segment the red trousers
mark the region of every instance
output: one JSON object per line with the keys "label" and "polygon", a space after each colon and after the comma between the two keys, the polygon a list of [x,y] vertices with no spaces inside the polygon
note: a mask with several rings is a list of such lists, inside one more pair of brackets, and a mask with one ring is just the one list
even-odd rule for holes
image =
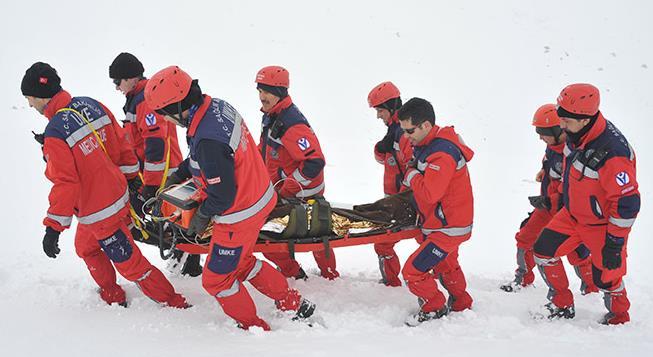
{"label": "red trousers", "polygon": [[378,243],[374,244],[374,249],[377,254],[379,261],[379,267],[382,277],[383,283],[388,286],[401,286],[401,281],[399,277],[400,269],[401,267],[399,259],[394,249],[394,247],[397,242],[391,242],[389,243]]}
{"label": "red trousers", "polygon": [[[339,274],[336,269],[336,260],[333,248],[329,248],[328,250],[313,251],[313,255],[321,273],[321,276],[330,280],[337,278]],[[282,253],[264,253],[265,258],[271,261],[277,265],[282,273],[285,277],[292,278],[297,276],[301,268],[298,262],[290,257],[289,253],[284,252]]]}
{"label": "red trousers", "polygon": [[280,310],[298,310],[301,297],[297,291],[289,288],[285,277],[266,262],[255,258],[252,253],[261,228],[265,222],[259,221],[248,225],[244,228],[237,231],[230,231],[230,225],[214,225],[207,260],[204,266],[202,277],[202,284],[206,291],[216,298],[225,313],[236,321],[241,327],[246,329],[252,326],[258,326],[269,331],[269,325],[257,315],[255,304],[243,283],[247,281],[263,294],[274,300]]}
{"label": "red trousers", "polygon": [[91,275],[100,288],[100,294],[103,300],[109,304],[116,303],[122,303],[126,301],[125,292],[116,282],[116,270],[126,279],[137,284],[145,295],[158,302],[174,307],[187,307],[186,301],[182,295],[176,293],[173,287],[165,276],[144,257],[138,247],[134,242],[126,223],[130,220],[128,216],[114,228],[104,227],[104,229],[115,232],[109,236],[98,236],[97,232],[82,224],[78,224],[75,240],[75,247],[77,255],[84,260]]}
{"label": "red trousers", "polygon": [[[458,248],[461,243],[469,239],[471,234],[455,237],[451,237],[439,232],[428,234],[419,247],[407,260],[402,271],[403,276],[410,291],[419,298],[422,303],[421,310],[425,312],[430,312],[442,309],[447,303],[453,311],[460,311],[471,308],[473,300],[466,290],[466,282],[464,274],[458,262]],[[448,303],[443,293],[438,288],[436,278],[440,281],[449,294]]]}
{"label": "red trousers", "polygon": [[622,264],[620,268],[611,271],[602,266],[602,253],[608,226],[586,226],[575,221],[570,215],[566,208],[562,208],[553,218],[542,232],[534,246],[535,259],[541,272],[549,287],[549,293],[548,297],[557,307],[565,307],[573,305],[573,296],[569,288],[568,279],[559,257],[570,254],[582,243],[590,250],[591,270],[594,284],[605,292],[604,302],[610,313],[619,314],[627,313],[630,305],[622,278],[626,274],[627,236],[622,253]]}
{"label": "red trousers", "polygon": [[[516,258],[518,267],[515,271],[515,281],[523,286],[529,285],[533,283],[535,276],[533,272],[535,265],[533,247],[543,228],[550,222],[553,217],[552,213],[548,210],[542,209],[534,209],[523,223],[519,231],[515,236],[517,248],[517,253]],[[576,273],[581,280],[581,292],[584,294],[598,291],[592,279],[591,268],[591,263],[588,252],[585,246],[580,245],[567,256],[569,261],[574,267]]]}

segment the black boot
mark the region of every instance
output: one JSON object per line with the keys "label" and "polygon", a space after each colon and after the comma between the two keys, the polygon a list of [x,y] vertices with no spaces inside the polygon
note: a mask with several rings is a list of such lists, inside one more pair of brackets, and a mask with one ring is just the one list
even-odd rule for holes
{"label": "black boot", "polygon": [[444,307],[438,310],[431,312],[425,312],[421,310],[415,314],[411,315],[406,319],[405,324],[411,327],[415,327],[419,325],[424,322],[432,320],[439,319],[447,315],[450,311],[448,306],[444,306]]}
{"label": "black boot", "polygon": [[200,263],[200,254],[194,254],[188,256],[184,265],[181,271],[181,275],[187,275],[192,277],[196,277],[202,274],[203,268]]}

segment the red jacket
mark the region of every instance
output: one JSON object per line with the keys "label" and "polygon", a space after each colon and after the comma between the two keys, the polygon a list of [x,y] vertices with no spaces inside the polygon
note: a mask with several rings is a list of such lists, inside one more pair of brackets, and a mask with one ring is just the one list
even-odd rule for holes
{"label": "red jacket", "polygon": [[404,181],[413,191],[423,233],[441,232],[449,236],[463,236],[471,233],[473,220],[473,194],[467,164],[472,158],[474,153],[462,140],[455,131],[453,127],[443,127],[433,126],[428,135],[417,145],[413,149],[417,167],[408,172]]}
{"label": "red jacket", "polygon": [[636,175],[636,160],[634,151],[623,135],[614,125],[599,114],[598,118],[591,129],[582,137],[577,145],[568,141],[564,151],[563,199],[565,206],[573,218],[583,225],[607,225],[607,233],[614,237],[625,238],[629,233],[640,208],[640,197]]}
{"label": "red jacket", "polygon": [[563,143],[556,145],[548,145],[542,162],[542,169],[544,173],[541,183],[540,194],[549,198],[551,205],[550,214],[555,214],[561,206],[561,185],[563,157],[562,153],[565,144]]}
{"label": "red jacket", "polygon": [[[200,208],[204,214],[213,216],[214,229],[233,231],[243,228],[251,227],[252,222],[264,221],[276,204],[276,193],[267,175],[265,166],[258,152],[257,147],[241,115],[226,101],[205,95],[202,105],[197,108],[191,108],[190,126],[188,130],[189,150],[188,169],[201,193],[204,200]],[[180,173],[187,170],[184,163],[180,168]]]}
{"label": "red jacket", "polygon": [[287,96],[278,103],[267,113],[263,117],[263,125],[259,149],[265,162],[269,176],[279,192],[280,196],[286,198],[292,197],[305,198],[324,194],[324,172],[325,160],[318,140],[305,117],[293,103],[291,98]]}
{"label": "red jacket", "polygon": [[[72,97],[65,91],[61,91],[53,97],[46,107],[44,114],[49,120],[46,130],[43,151],[47,162],[45,175],[53,184],[49,197],[50,204],[44,224],[58,231],[62,231],[70,226],[74,214],[80,224],[91,226],[99,234],[112,234],[111,229],[128,214],[128,194],[125,176],[132,178],[138,174],[137,160],[127,142],[125,134],[111,113],[104,105],[88,97]],[[103,146],[99,144],[92,127],[101,139]],[[84,118],[80,117],[76,112],[82,114]]]}
{"label": "red jacket", "polygon": [[141,164],[144,185],[155,186],[161,185],[165,168],[167,155],[169,149],[169,158],[168,175],[174,172],[183,158],[179,147],[176,128],[175,124],[167,121],[161,116],[149,108],[144,100],[144,89],[148,80],[144,79],[138,82],[136,86],[127,96],[127,101],[123,109],[125,113],[124,127],[129,134],[133,148]]}
{"label": "red jacket", "polygon": [[384,178],[383,182],[384,192],[387,195],[392,195],[400,192],[406,189],[402,182],[407,166],[406,166],[412,156],[412,147],[407,138],[403,135],[403,131],[399,124],[396,112],[392,117],[386,136],[391,136],[393,145],[392,152],[380,152],[378,143],[374,148],[374,157],[377,162],[384,165]]}

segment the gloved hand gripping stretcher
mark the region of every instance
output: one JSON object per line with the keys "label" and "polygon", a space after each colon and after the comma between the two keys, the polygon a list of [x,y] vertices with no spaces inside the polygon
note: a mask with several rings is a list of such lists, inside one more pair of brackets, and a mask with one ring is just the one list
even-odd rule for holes
{"label": "gloved hand gripping stretcher", "polygon": [[[390,242],[414,238],[422,233],[415,225],[416,213],[411,203],[413,193],[408,191],[384,198],[373,203],[355,206],[351,209],[331,207],[325,199],[321,198],[304,201],[279,202],[268,218],[267,222],[261,230],[255,252],[288,252],[292,255],[296,252],[306,252],[324,249],[375,243]],[[168,257],[165,251],[172,247],[193,254],[207,254],[211,233],[211,226],[200,236],[191,237],[186,234],[186,230],[199,203],[196,199],[200,196],[191,180],[182,184],[172,186],[158,194],[156,200],[149,200],[144,207],[147,214],[145,220],[148,231],[157,226],[156,232],[148,232],[158,238],[163,259]]]}

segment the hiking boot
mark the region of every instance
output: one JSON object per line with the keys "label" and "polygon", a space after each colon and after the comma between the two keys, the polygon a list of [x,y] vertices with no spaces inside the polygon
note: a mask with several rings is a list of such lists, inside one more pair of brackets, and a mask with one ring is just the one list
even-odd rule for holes
{"label": "hiking boot", "polygon": [[532,313],[532,317],[537,320],[545,319],[551,320],[555,320],[563,318],[566,319],[571,319],[575,317],[575,310],[574,305],[562,308],[557,306],[551,302],[549,302],[541,307],[540,311]]}
{"label": "hiking boot", "polygon": [[514,280],[499,286],[501,287],[498,287],[505,292],[518,292],[523,286],[519,283]]}
{"label": "hiking boot", "polygon": [[117,284],[116,287],[111,289],[105,289],[99,288],[99,292],[101,299],[109,305],[116,303],[120,306],[127,307],[126,295],[124,290]]}
{"label": "hiking boot", "polygon": [[202,274],[203,267],[200,263],[200,254],[192,254],[187,257],[186,261],[181,270],[181,274],[193,277],[196,277]]}
{"label": "hiking boot", "polygon": [[315,304],[304,298],[302,298],[300,304],[300,305],[296,312],[294,317],[291,319],[294,321],[307,319],[312,316],[315,310],[316,306]]}
{"label": "hiking boot", "polygon": [[630,321],[629,313],[627,312],[617,313],[607,312],[602,318],[599,322],[600,323],[604,325],[613,325],[622,324],[626,323]]}
{"label": "hiking boot", "polygon": [[300,267],[298,272],[294,277],[295,280],[302,280],[306,281],[308,278],[308,277],[305,271]]}
{"label": "hiking boot", "polygon": [[439,319],[445,316],[450,312],[448,306],[444,306],[444,307],[438,310],[430,312],[426,312],[420,309],[416,314],[411,315],[405,320],[405,324],[410,327],[415,327],[426,321],[434,320]]}

